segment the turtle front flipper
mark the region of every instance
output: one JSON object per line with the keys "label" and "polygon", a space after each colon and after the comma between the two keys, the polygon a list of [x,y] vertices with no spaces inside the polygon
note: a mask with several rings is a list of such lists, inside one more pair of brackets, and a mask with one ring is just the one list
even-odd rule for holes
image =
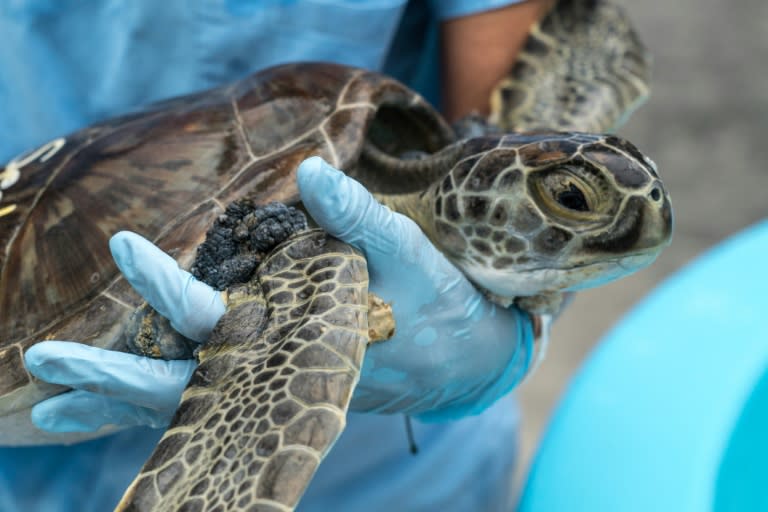
{"label": "turtle front flipper", "polygon": [[167,431],[116,509],[126,511],[293,510],[321,461],[345,426],[345,415],[357,380],[367,341],[367,267],[364,259],[356,250],[318,230],[302,232],[276,248],[260,265],[249,283],[230,288],[228,310],[217,325],[208,344],[199,352],[200,363],[182,397],[181,404]]}

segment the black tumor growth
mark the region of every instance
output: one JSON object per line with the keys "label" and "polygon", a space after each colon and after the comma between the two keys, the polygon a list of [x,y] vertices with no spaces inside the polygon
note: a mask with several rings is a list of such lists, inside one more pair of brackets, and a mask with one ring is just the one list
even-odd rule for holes
{"label": "black tumor growth", "polygon": [[191,271],[195,277],[218,290],[222,290],[233,284],[247,282],[264,257],[278,245],[295,233],[307,229],[307,220],[303,213],[296,209],[275,201],[265,206],[258,206],[246,200],[231,203],[206,234],[206,240],[198,249]]}

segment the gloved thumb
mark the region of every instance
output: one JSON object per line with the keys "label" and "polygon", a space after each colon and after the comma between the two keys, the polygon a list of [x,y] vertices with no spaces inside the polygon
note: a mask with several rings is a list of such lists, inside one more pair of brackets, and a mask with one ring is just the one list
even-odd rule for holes
{"label": "gloved thumb", "polygon": [[199,342],[205,341],[225,310],[225,306],[218,292],[179,267],[175,260],[153,244],[136,233],[122,231],[113,236],[110,241],[110,247],[114,260],[124,276],[138,293],[159,313],[170,321],[173,328],[186,337]]}
{"label": "gloved thumb", "polygon": [[302,200],[307,210],[315,221],[332,235],[361,249],[373,268],[382,268],[394,260],[407,264],[430,267],[445,264],[441,255],[429,245],[419,227],[407,217],[397,214],[378,202],[361,184],[328,164],[319,157],[313,157],[304,161],[298,168],[297,181]]}

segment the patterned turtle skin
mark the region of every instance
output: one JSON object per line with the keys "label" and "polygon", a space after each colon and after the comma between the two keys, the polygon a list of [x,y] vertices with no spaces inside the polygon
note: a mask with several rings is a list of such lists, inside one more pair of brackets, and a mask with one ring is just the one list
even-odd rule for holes
{"label": "patterned turtle skin", "polygon": [[[66,439],[39,432],[30,425],[29,407],[66,389],[34,380],[23,367],[23,351],[42,339],[69,339],[112,350],[135,351],[129,331],[151,314],[114,267],[106,242],[114,232],[126,229],[143,234],[189,269],[209,229],[235,202],[299,204],[294,172],[301,161],[317,154],[365,184],[381,201],[414,219],[433,242],[491,298],[539,313],[551,312],[561,292],[601,284],[648,265],[671,240],[672,216],[669,199],[652,162],[628,142],[616,136],[571,132],[498,133],[519,127],[603,131],[611,129],[647,94],[647,57],[623,15],[608,3],[563,1],[534,30],[521,58],[529,71],[513,70],[492,95],[490,125],[481,124],[481,136],[460,137],[422,98],[394,80],[372,72],[329,64],[307,63],[278,66],[217,89],[170,100],[52,141],[0,168],[0,429],[5,444],[38,444]],[[123,510],[293,510],[321,459],[340,433],[368,339],[367,273],[364,259],[352,248],[315,230],[295,235],[269,253],[250,279],[227,289],[228,310],[198,355],[200,362],[169,429],[118,507]],[[165,357],[167,327],[160,321],[150,329],[150,339]],[[553,67],[569,69],[539,96],[540,78]],[[585,23],[603,38],[583,37]],[[573,47],[568,54],[558,51],[565,41]],[[603,88],[579,86],[596,82],[611,84]],[[554,87],[563,90],[554,100],[549,93]],[[544,55],[556,58],[537,68]],[[616,59],[600,58],[606,50]]]}
{"label": "patterned turtle skin", "polygon": [[182,397],[181,404],[168,430],[121,502],[119,510],[226,510],[291,510],[298,501],[319,464],[344,427],[346,409],[351,398],[368,341],[368,277],[366,261],[358,251],[316,229],[296,235],[267,255],[248,282],[228,288],[228,310],[199,354],[200,363]]}

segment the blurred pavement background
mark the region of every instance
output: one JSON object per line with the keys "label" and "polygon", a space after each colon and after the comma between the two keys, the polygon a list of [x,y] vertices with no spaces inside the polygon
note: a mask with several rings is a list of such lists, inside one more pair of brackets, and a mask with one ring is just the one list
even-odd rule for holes
{"label": "blurred pavement background", "polygon": [[[547,358],[532,377],[518,392],[523,411],[522,454],[519,478],[523,478],[551,413],[568,381],[600,337],[662,279],[720,240],[768,215],[768,2],[764,0],[738,0],[731,2],[696,0],[630,2],[624,1],[637,29],[654,56],[652,97],[620,131],[654,160],[672,196],[676,225],[673,243],[653,266],[617,283],[582,293],[555,325]],[[768,255],[759,256],[768,264]]]}

